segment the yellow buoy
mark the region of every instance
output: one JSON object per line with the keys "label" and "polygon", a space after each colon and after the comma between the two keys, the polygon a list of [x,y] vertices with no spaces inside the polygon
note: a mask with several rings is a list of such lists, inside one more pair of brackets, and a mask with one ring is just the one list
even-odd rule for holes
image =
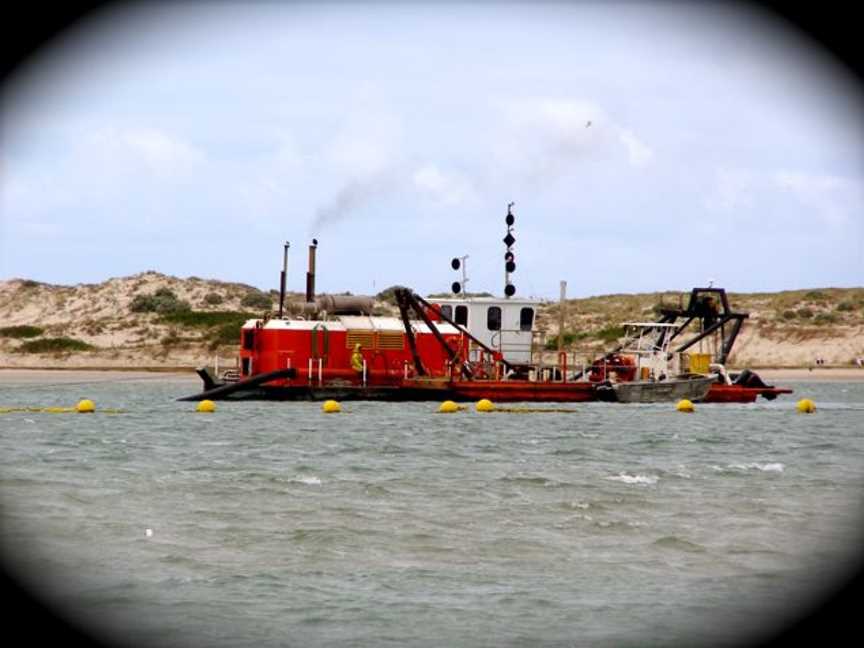
{"label": "yellow buoy", "polygon": [[202,400],[197,404],[196,411],[198,412],[211,413],[216,411],[215,403],[211,400]]}
{"label": "yellow buoy", "polygon": [[461,408],[452,400],[448,400],[443,402],[440,406],[438,411],[441,413],[454,413],[460,411]]}
{"label": "yellow buoy", "polygon": [[341,412],[341,405],[337,401],[333,400],[327,400],[322,404],[322,409],[324,413],[337,413]]}
{"label": "yellow buoy", "polygon": [[815,412],[816,408],[815,403],[810,399],[805,398],[798,401],[796,408],[798,412],[803,413],[811,413]]}
{"label": "yellow buoy", "polygon": [[88,399],[82,399],[76,406],[76,411],[79,413],[93,413],[95,410],[95,405],[93,401]]}
{"label": "yellow buoy", "polygon": [[479,412],[490,412],[494,410],[494,405],[490,400],[486,399],[480,399],[476,404],[476,410]]}
{"label": "yellow buoy", "polygon": [[691,401],[687,399],[682,399],[677,403],[676,408],[677,411],[690,413],[695,411],[695,407]]}

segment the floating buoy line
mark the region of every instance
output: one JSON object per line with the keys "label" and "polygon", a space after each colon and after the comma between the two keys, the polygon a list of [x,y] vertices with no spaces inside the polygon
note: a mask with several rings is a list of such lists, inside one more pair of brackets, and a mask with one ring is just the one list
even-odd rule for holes
{"label": "floating buoy line", "polygon": [[[40,413],[59,414],[68,413],[89,414],[97,412],[95,404],[91,399],[82,399],[73,407],[52,406],[44,407],[31,406],[23,407],[0,407],[0,414],[17,413],[21,412],[28,413]],[[97,413],[108,414],[117,414],[126,413],[126,410],[114,408],[100,408]]]}
{"label": "floating buoy line", "polygon": [[[117,414],[128,413],[128,410],[113,408],[97,408],[91,399],[82,399],[73,407],[52,406],[44,407],[33,406],[13,407],[0,407],[0,414],[21,413],[41,413],[56,414],[69,413],[90,414],[94,413],[109,414]],[[487,399],[481,399],[475,403],[475,410],[480,413],[517,413],[521,414],[546,413],[577,413],[582,410],[552,407],[548,408],[534,407],[499,407]],[[450,399],[441,403],[437,411],[439,413],[456,413],[468,410],[468,406],[459,404]],[[815,413],[816,404],[810,399],[805,398],[796,403],[796,411],[800,413]],[[326,414],[342,412],[341,404],[333,399],[322,402],[321,411]],[[204,413],[214,413],[217,405],[211,400],[203,400],[197,403],[195,412]],[[690,401],[684,398],[675,404],[675,411],[689,413],[695,412],[695,405]]]}

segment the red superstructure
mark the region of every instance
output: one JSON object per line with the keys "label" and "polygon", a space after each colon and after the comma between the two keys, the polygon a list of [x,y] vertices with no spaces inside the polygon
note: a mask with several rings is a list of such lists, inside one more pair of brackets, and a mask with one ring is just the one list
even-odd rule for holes
{"label": "red superstructure", "polygon": [[[354,315],[337,315],[327,319],[298,320],[293,319],[250,320],[241,328],[240,377],[245,378],[278,370],[293,369],[292,375],[273,382],[282,385],[331,384],[335,381],[352,385],[396,386],[417,374],[408,338],[401,321],[396,318]],[[416,347],[430,378],[446,378],[451,368],[449,355],[423,322],[411,322]],[[458,352],[463,344],[463,334],[452,326],[441,323],[437,328],[445,342]]]}

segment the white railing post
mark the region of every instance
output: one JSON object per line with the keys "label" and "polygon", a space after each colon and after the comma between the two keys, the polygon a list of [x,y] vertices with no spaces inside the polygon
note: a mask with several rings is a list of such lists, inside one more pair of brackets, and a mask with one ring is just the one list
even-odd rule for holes
{"label": "white railing post", "polygon": [[318,382],[319,386],[322,386],[323,382],[323,359],[319,357],[318,362]]}
{"label": "white railing post", "polygon": [[367,365],[365,357],[363,360],[362,371],[362,381],[363,387],[366,387],[367,383]]}
{"label": "white railing post", "polygon": [[309,357],[308,364],[308,380],[310,384],[310,386],[313,380],[313,359]]}

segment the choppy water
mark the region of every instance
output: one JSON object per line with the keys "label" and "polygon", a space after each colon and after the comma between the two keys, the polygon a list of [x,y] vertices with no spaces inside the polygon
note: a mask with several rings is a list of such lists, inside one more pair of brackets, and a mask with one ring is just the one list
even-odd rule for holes
{"label": "choppy water", "polygon": [[[693,415],[677,413],[672,405],[575,404],[573,414],[435,414],[436,403],[344,403],[342,415],[324,415],[316,403],[219,403],[216,414],[195,414],[193,405],[172,400],[197,390],[197,380],[171,379],[45,386],[0,384],[0,406],[72,405],[83,396],[127,413],[86,415],[21,413],[0,415],[0,487],[4,567],[37,582],[43,597],[108,636],[154,646],[509,646],[736,645],[789,620],[840,580],[862,545],[860,531],[864,477],[864,383],[793,384],[796,394],[756,405],[701,405]],[[818,403],[815,415],[796,414],[795,401],[806,395]]]}

